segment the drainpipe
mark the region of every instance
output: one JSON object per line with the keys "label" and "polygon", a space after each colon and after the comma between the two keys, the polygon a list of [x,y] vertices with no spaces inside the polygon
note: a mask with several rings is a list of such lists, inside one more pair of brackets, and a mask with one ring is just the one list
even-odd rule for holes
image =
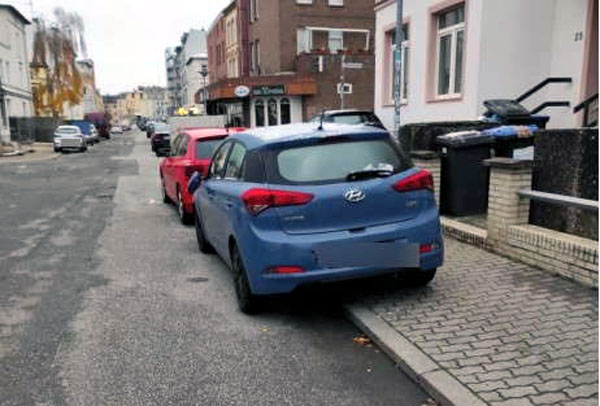
{"label": "drainpipe", "polygon": [[394,94],[395,116],[395,128],[397,132],[397,142],[402,144],[400,102],[401,104],[401,83],[402,61],[403,23],[403,0],[396,0],[397,7],[396,28],[395,34],[396,42],[394,52],[394,70],[395,74],[394,79]]}

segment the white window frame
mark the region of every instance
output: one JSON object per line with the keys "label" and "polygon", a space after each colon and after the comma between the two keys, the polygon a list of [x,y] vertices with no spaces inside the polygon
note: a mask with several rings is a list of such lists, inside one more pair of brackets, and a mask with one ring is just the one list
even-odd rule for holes
{"label": "white window frame", "polygon": [[328,5],[331,7],[343,7],[344,5],[344,0],[328,0]]}
{"label": "white window frame", "polygon": [[[463,60],[463,69],[461,81],[461,92],[457,93],[455,92],[456,70],[456,49],[458,32],[463,32],[463,58],[464,57],[466,45],[465,40],[465,28],[466,26],[464,21],[460,23],[440,29],[439,28],[439,16],[445,12],[441,12],[436,16],[435,21],[437,29],[436,38],[436,49],[435,70],[434,93],[436,99],[450,99],[460,97],[464,88],[464,71],[465,65]],[[439,75],[441,42],[441,38],[446,36],[451,34],[450,47],[450,65],[449,86],[447,94],[439,94]]]}
{"label": "white window frame", "polygon": [[312,49],[312,33],[308,29],[304,28],[297,28],[297,53],[298,55],[304,52],[310,52]]}
{"label": "white window frame", "polygon": [[307,5],[311,5],[313,4],[313,0],[296,0],[296,4]]}
{"label": "white window frame", "polygon": [[[335,51],[336,52],[339,50],[343,50],[344,48],[344,34],[343,30],[331,30],[329,31],[328,32],[328,50],[331,52]],[[334,50],[331,45],[331,40],[335,40],[335,41],[339,40],[340,42],[340,46],[339,48]]]}

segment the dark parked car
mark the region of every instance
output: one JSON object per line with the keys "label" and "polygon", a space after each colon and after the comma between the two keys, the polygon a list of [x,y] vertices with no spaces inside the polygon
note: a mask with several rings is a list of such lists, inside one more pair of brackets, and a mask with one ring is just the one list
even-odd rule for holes
{"label": "dark parked car", "polygon": [[157,156],[165,156],[169,154],[170,150],[170,137],[171,131],[168,125],[159,123],[153,126],[153,131],[151,135],[151,143],[152,151],[156,153]]}
{"label": "dark parked car", "polygon": [[324,123],[331,123],[353,125],[368,125],[380,128],[385,129],[384,125],[372,111],[366,110],[356,110],[349,109],[345,110],[327,110],[314,116],[310,121],[318,124],[322,119]]}

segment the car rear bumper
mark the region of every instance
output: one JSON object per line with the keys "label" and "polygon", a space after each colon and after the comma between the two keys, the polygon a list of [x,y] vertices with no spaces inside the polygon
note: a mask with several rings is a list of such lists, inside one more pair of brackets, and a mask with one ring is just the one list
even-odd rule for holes
{"label": "car rear bumper", "polygon": [[[289,293],[302,285],[320,282],[328,282],[367,277],[396,272],[404,268],[415,268],[423,270],[431,270],[442,265],[444,251],[437,210],[430,210],[417,218],[403,222],[371,227],[360,233],[344,231],[304,235],[291,235],[277,231],[265,231],[257,230],[251,226],[244,227],[242,239],[246,244],[239,244],[249,276],[251,287],[255,294],[272,294]],[[372,252],[364,251],[358,255],[353,255],[357,250],[364,249],[365,244],[381,244],[393,244],[401,251],[394,261],[381,257],[375,248]],[[326,265],[320,257],[322,247],[329,244],[334,244],[341,247],[334,262]],[[283,274],[274,274],[267,271],[275,266],[296,266],[304,268],[303,273]],[[421,254],[418,247],[422,244],[434,244],[435,248],[430,252]],[[344,267],[344,256],[339,256],[345,252],[349,262],[355,262]],[[407,251],[402,251],[403,246],[409,247]],[[362,261],[358,257],[364,254]]]}

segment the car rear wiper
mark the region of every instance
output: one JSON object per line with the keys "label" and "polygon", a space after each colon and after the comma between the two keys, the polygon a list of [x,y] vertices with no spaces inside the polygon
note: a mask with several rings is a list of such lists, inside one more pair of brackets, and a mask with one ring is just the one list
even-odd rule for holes
{"label": "car rear wiper", "polygon": [[385,169],[371,169],[367,170],[363,170],[350,172],[346,177],[346,181],[353,181],[371,178],[376,177],[388,177],[392,175],[394,171]]}

